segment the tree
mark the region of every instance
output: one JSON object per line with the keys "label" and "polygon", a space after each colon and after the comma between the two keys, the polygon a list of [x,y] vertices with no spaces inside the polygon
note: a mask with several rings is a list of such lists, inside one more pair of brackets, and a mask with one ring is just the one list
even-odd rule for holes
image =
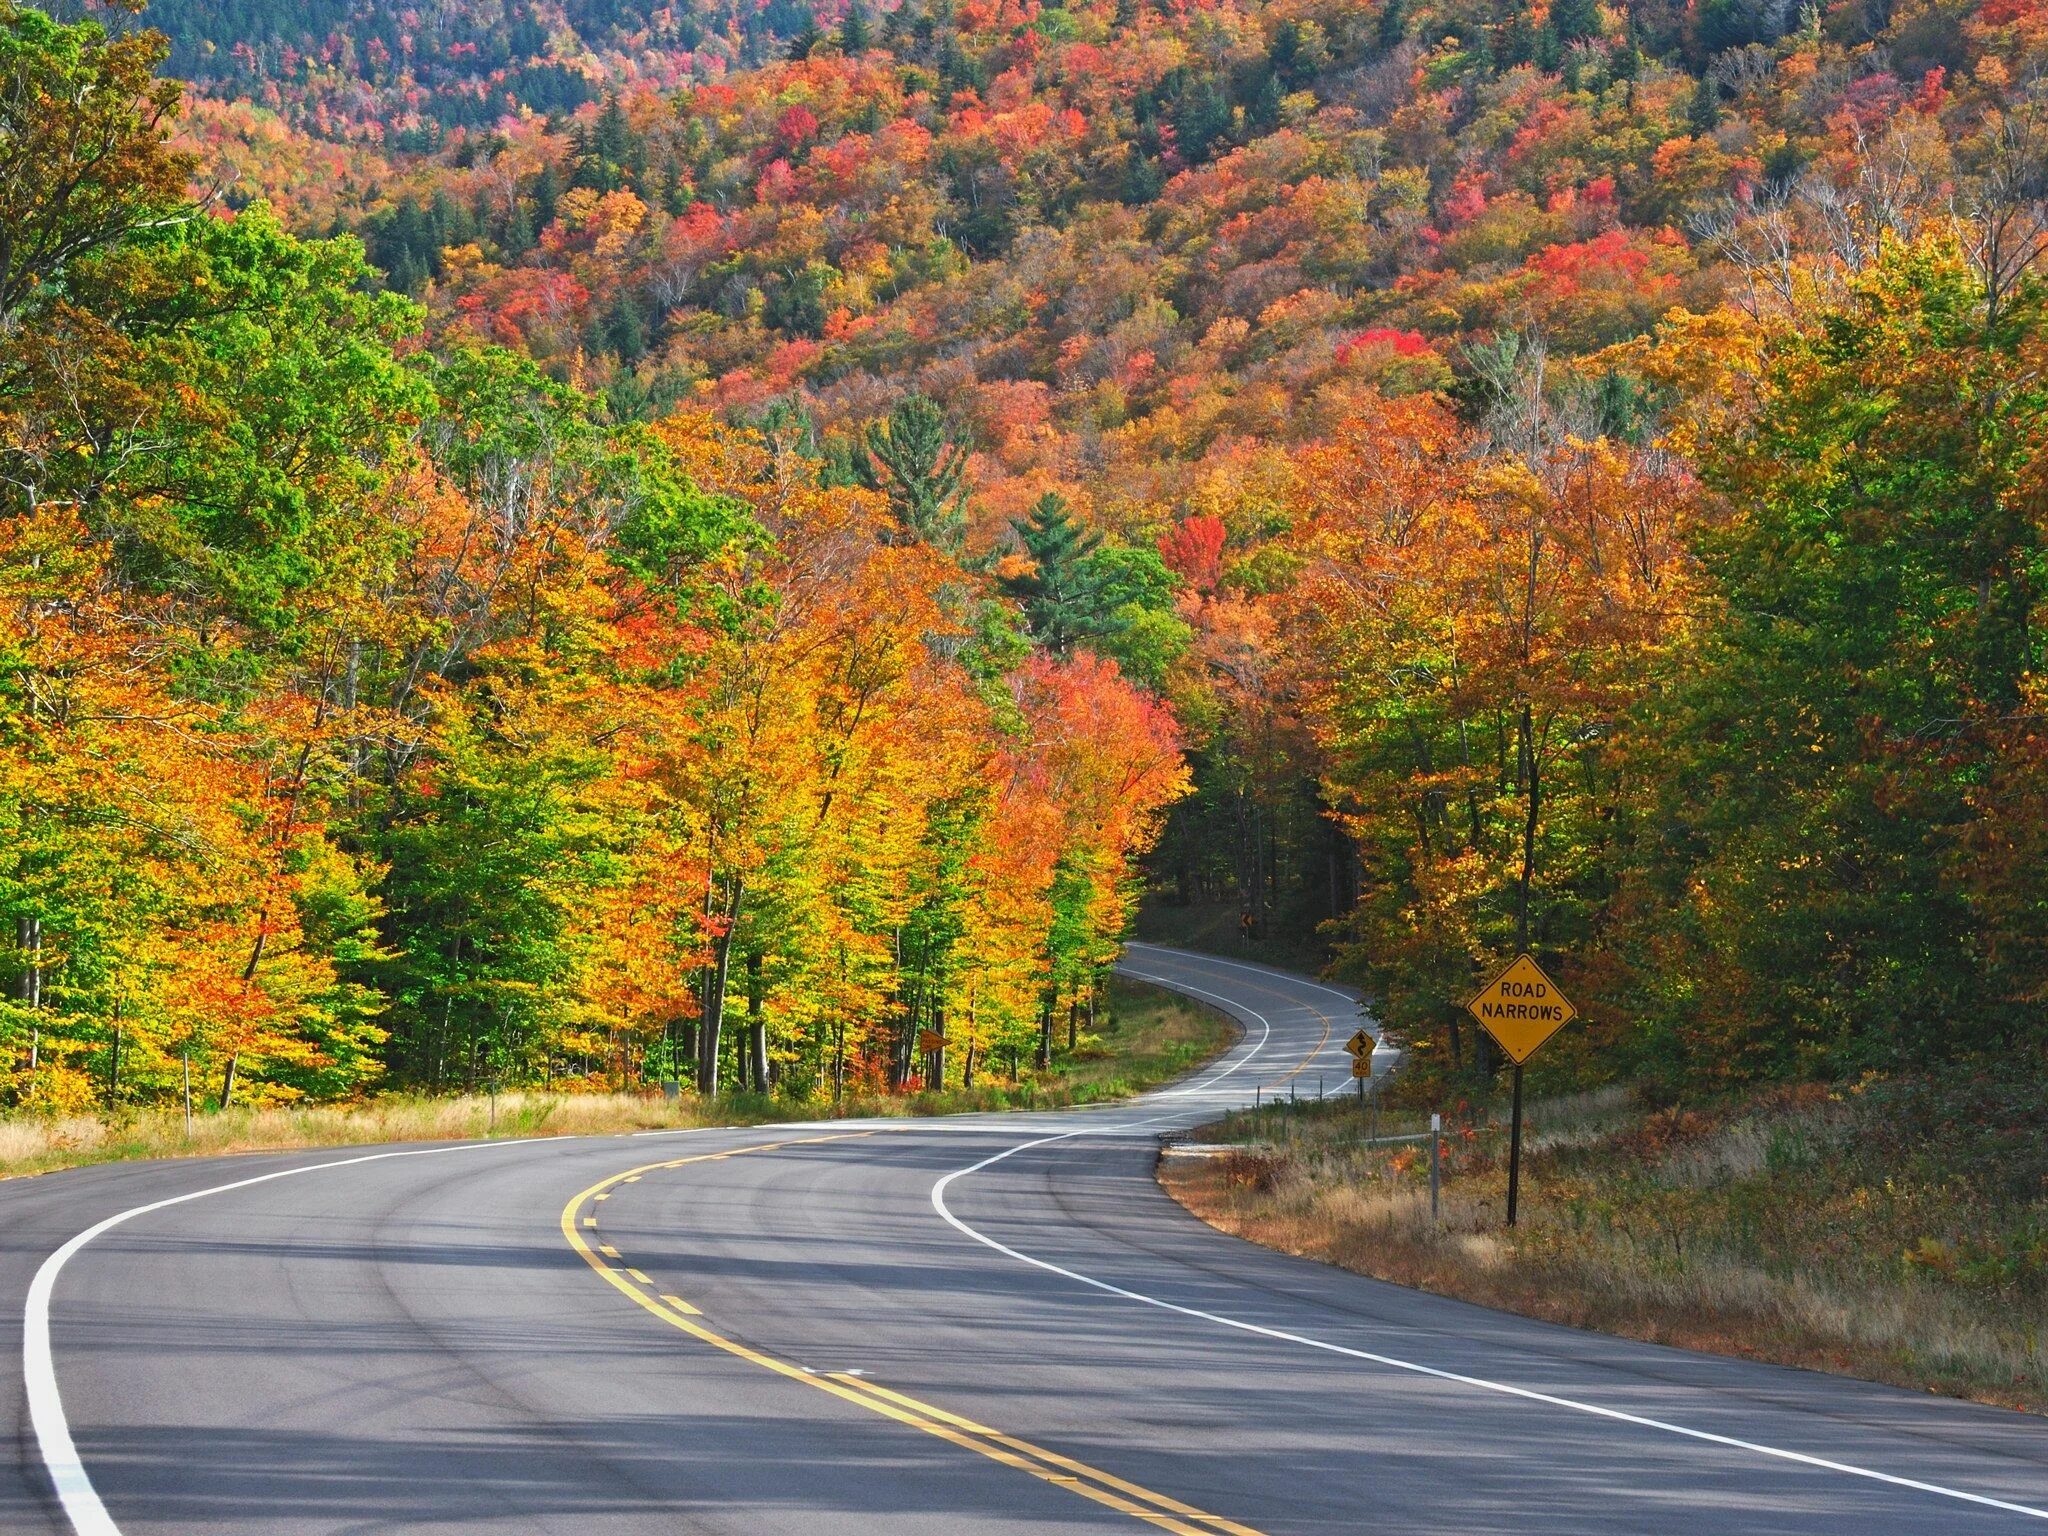
{"label": "tree", "polygon": [[2040,951],[2012,927],[2016,889],[1999,854],[2010,807],[2034,801],[2034,677],[2042,647],[2043,535],[2035,487],[2048,403],[2028,358],[2044,324],[2038,288],[1993,317],[1984,281],[1968,264],[1951,229],[1906,242],[1889,238],[1840,303],[1772,328],[1747,419],[1703,446],[1704,470],[1726,509],[1701,537],[1714,621],[1651,729],[1663,744],[1651,823],[1668,829],[1645,872],[1645,897],[1677,904],[1686,965],[1707,980],[1686,1004],[1658,1010],[1663,1041],[1682,1059],[1745,1075],[1862,1068],[2014,1042],[2034,1034]]}
{"label": "tree", "polygon": [[885,425],[870,426],[855,468],[863,483],[886,494],[903,536],[952,552],[959,550],[965,536],[967,490],[964,481],[967,453],[952,437],[939,405],[924,394],[912,394],[894,407]]}
{"label": "tree", "polygon": [[868,10],[861,0],[851,0],[841,22],[838,39],[841,52],[849,58],[861,57],[872,45],[872,24]]}
{"label": "tree", "polygon": [[1034,504],[1028,518],[1016,520],[1012,524],[1031,569],[999,580],[1001,591],[1021,606],[1028,632],[1048,650],[1064,655],[1101,628],[1100,592],[1087,561],[1102,546],[1101,534],[1084,530],[1073,518],[1066,500],[1049,491]]}
{"label": "tree", "polygon": [[0,0],[0,330],[5,330],[39,291],[61,282],[77,258],[111,247],[139,228],[191,217],[186,190],[197,161],[189,152],[172,152],[166,142],[182,94],[178,82],[153,78],[169,47],[161,34],[145,31],[111,39],[96,21],[61,26],[42,13]]}
{"label": "tree", "polygon": [[801,27],[786,45],[785,56],[790,62],[800,62],[809,58],[814,49],[822,42],[824,35],[817,25],[816,14],[806,11]]}
{"label": "tree", "polygon": [[1486,1064],[1485,1045],[1470,1051],[1456,1007],[1480,974],[1521,949],[1579,952],[1598,928],[1611,855],[1610,806],[1624,784],[1617,740],[1673,632],[1672,611],[1682,566],[1674,528],[1683,488],[1662,465],[1607,442],[1568,442],[1546,453],[1480,457],[1462,428],[1436,403],[1415,399],[1378,403],[1328,447],[1311,453],[1299,490],[1302,579],[1281,601],[1290,667],[1322,755],[1325,798],[1360,850],[1364,885],[1344,950],[1415,1049],[1419,1071],[1446,1055],[1454,1069]]}

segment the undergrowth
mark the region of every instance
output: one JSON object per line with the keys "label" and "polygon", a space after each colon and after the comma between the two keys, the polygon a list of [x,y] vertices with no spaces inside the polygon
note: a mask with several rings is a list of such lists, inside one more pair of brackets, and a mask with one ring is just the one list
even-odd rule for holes
{"label": "undergrowth", "polygon": [[[195,1114],[188,1135],[181,1108],[130,1107],[89,1115],[47,1116],[21,1113],[0,1120],[0,1175],[15,1176],[98,1162],[397,1142],[617,1134],[642,1130],[765,1124],[833,1116],[831,1096],[792,1097],[737,1092],[704,1101],[689,1093],[669,1102],[659,1092],[557,1093],[525,1090],[455,1096],[381,1095],[350,1104],[236,1108]],[[1079,1035],[1073,1052],[1061,1051],[1049,1073],[981,1075],[975,1086],[908,1093],[847,1093],[836,1110],[844,1119],[1063,1108],[1126,1097],[1182,1075],[1227,1046],[1234,1027],[1221,1013],[1153,987],[1116,977],[1096,1032]]]}
{"label": "undergrowth", "polygon": [[1167,1186],[1197,1213],[1252,1239],[1392,1280],[1562,1322],[1692,1347],[1809,1366],[2040,1411],[2048,1403],[2048,1097],[2037,1065],[2005,1062],[1847,1084],[1784,1086],[1737,1099],[1653,1107],[1624,1088],[1528,1104],[1519,1227],[1505,1229],[1506,1104],[1454,1105],[1446,1122],[1442,1217],[1429,1215],[1427,1143],[1385,1140],[1424,1129],[1425,1116],[1390,1112],[1381,1122],[1382,1145],[1367,1145],[1356,1105],[1284,1106],[1230,1117],[1201,1134],[1237,1149],[1216,1159],[1171,1158],[1163,1166]]}

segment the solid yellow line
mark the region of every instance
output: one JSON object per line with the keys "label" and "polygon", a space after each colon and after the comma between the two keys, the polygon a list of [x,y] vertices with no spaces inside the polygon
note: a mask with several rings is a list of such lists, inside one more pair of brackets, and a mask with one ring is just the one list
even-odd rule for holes
{"label": "solid yellow line", "polygon": [[[1275,1079],[1265,1080],[1262,1086],[1275,1086],[1290,1081],[1305,1071],[1327,1044],[1330,1038],[1334,1022],[1333,1017],[1312,1003],[1299,1003],[1293,1005],[1305,1007],[1314,1012],[1323,1020],[1323,1029],[1316,1044],[1294,1069]],[[1291,1001],[1288,995],[1274,988],[1259,986],[1254,989],[1263,997],[1269,997],[1285,1002]]]}
{"label": "solid yellow line", "polygon": [[1292,1071],[1275,1080],[1275,1084],[1288,1082],[1303,1073],[1322,1051],[1330,1039],[1334,1022],[1332,1017],[1312,1004],[1307,1004],[1323,1021],[1323,1028],[1316,1044]]}
{"label": "solid yellow line", "polygon": [[1121,1478],[1089,1464],[988,1427],[863,1378],[834,1373],[836,1378],[922,1413],[953,1424],[972,1433],[983,1435],[1022,1453],[1096,1481],[1183,1517],[1205,1522],[1234,1536],[1262,1536],[1256,1531]]}
{"label": "solid yellow line", "polygon": [[[1161,1509],[1184,1510],[1236,1536],[1260,1536],[1249,1528],[1231,1525],[1154,1494],[1142,1494],[1160,1508],[1146,1508],[1105,1487],[1096,1487],[1010,1448],[1007,1437],[977,1425],[972,1433],[936,1415],[937,1410],[913,1409],[866,1388],[858,1390],[833,1377],[817,1375],[714,1332],[691,1318],[701,1314],[678,1298],[648,1296],[598,1256],[619,1257],[607,1244],[594,1251],[577,1230],[577,1212],[583,1204],[617,1184],[636,1181],[651,1171],[786,1147],[862,1137],[874,1132],[858,1132],[773,1143],[647,1165],[608,1177],[573,1197],[562,1210],[561,1233],[573,1249],[614,1288],[674,1328],[735,1357],[1039,1478],[1180,1536],[1213,1536],[1213,1532],[1188,1524]],[[1045,1452],[1053,1465],[1081,1466]],[[1129,1490],[1137,1487],[1104,1476],[1104,1481]]]}

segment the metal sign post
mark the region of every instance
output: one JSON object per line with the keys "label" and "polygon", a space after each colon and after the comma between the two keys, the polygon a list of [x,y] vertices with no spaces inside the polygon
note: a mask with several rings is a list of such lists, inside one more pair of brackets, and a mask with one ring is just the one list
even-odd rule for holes
{"label": "metal sign post", "polygon": [[1513,1068],[1510,1159],[1506,1209],[1506,1226],[1516,1226],[1518,1207],[1522,1112],[1523,1067],[1518,1063]]}
{"label": "metal sign post", "polygon": [[1518,956],[1467,1004],[1467,1008],[1513,1062],[1510,1160],[1505,1224],[1512,1228],[1517,1221],[1521,1140],[1523,1067],[1532,1054],[1553,1034],[1578,1015],[1576,1009],[1528,954]]}
{"label": "metal sign post", "polygon": [[1352,1058],[1352,1074],[1357,1083],[1361,1112],[1365,1111],[1367,1103],[1367,1085],[1372,1075],[1371,1058],[1376,1045],[1376,1038],[1360,1027],[1346,1043],[1345,1048]]}
{"label": "metal sign post", "polygon": [[1430,1184],[1430,1205],[1432,1222],[1439,1220],[1440,1173],[1441,1165],[1441,1113],[1432,1113],[1430,1120],[1431,1143]]}

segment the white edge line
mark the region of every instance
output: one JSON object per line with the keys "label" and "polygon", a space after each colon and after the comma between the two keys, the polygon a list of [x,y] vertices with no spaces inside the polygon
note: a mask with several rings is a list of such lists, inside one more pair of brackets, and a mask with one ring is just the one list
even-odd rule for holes
{"label": "white edge line", "polygon": [[1236,1000],[1223,998],[1217,994],[1207,993],[1184,983],[1132,971],[1125,971],[1136,979],[1153,982],[1169,989],[1192,993],[1225,1003],[1232,1009],[1238,1009],[1259,1023],[1261,1032],[1258,1042],[1223,1069],[1200,1081],[1175,1088],[1165,1088],[1145,1096],[1146,1100],[1166,1099],[1198,1091],[1233,1074],[1252,1061],[1270,1040],[1271,1024],[1265,1015]]}
{"label": "white edge line", "polygon": [[1620,1410],[1362,1350],[1173,1303],[1088,1276],[1013,1249],[960,1220],[950,1210],[944,1198],[947,1186],[1019,1153],[1070,1138],[1075,1132],[1029,1140],[939,1178],[931,1189],[931,1202],[938,1215],[952,1228],[1013,1260],[1120,1298],[1253,1335],[1336,1354],[1448,1382],[1738,1450],[2039,1519],[2048,1519],[2047,1510],[1681,1425]]}
{"label": "white edge line", "polygon": [[[1197,1091],[1234,1072],[1251,1060],[1270,1035],[1270,1025],[1266,1017],[1239,1000],[1210,992],[1183,980],[1123,969],[1124,974],[1174,990],[1220,1003],[1258,1019],[1263,1031],[1259,1045],[1225,1070],[1205,1080],[1178,1088],[1164,1089],[1143,1096],[1138,1102],[1151,1102]],[[1389,1047],[1387,1057],[1375,1056],[1375,1076],[1384,1076],[1394,1069],[1394,1058],[1402,1054],[1397,1048]],[[1320,1051],[1305,1059],[1295,1072],[1303,1072],[1324,1053]],[[1317,1096],[1320,1101],[1329,1098],[1332,1092],[1348,1092],[1340,1086],[1337,1090],[1327,1091]],[[1377,1031],[1377,1021],[1367,1019],[1368,1023]],[[1383,1072],[1377,1065],[1385,1063]],[[1336,1066],[1346,1065],[1332,1062]]]}
{"label": "white edge line", "polygon": [[68,1261],[96,1238],[129,1220],[187,1202],[288,1177],[391,1158],[429,1156],[543,1143],[560,1143],[583,1138],[554,1136],[518,1138],[384,1152],[293,1167],[201,1189],[134,1207],[109,1216],[72,1237],[45,1259],[30,1283],[24,1308],[23,1372],[32,1425],[40,1456],[76,1536],[122,1536],[84,1468],[72,1437],[55,1374],[50,1331],[50,1307],[55,1282]]}

